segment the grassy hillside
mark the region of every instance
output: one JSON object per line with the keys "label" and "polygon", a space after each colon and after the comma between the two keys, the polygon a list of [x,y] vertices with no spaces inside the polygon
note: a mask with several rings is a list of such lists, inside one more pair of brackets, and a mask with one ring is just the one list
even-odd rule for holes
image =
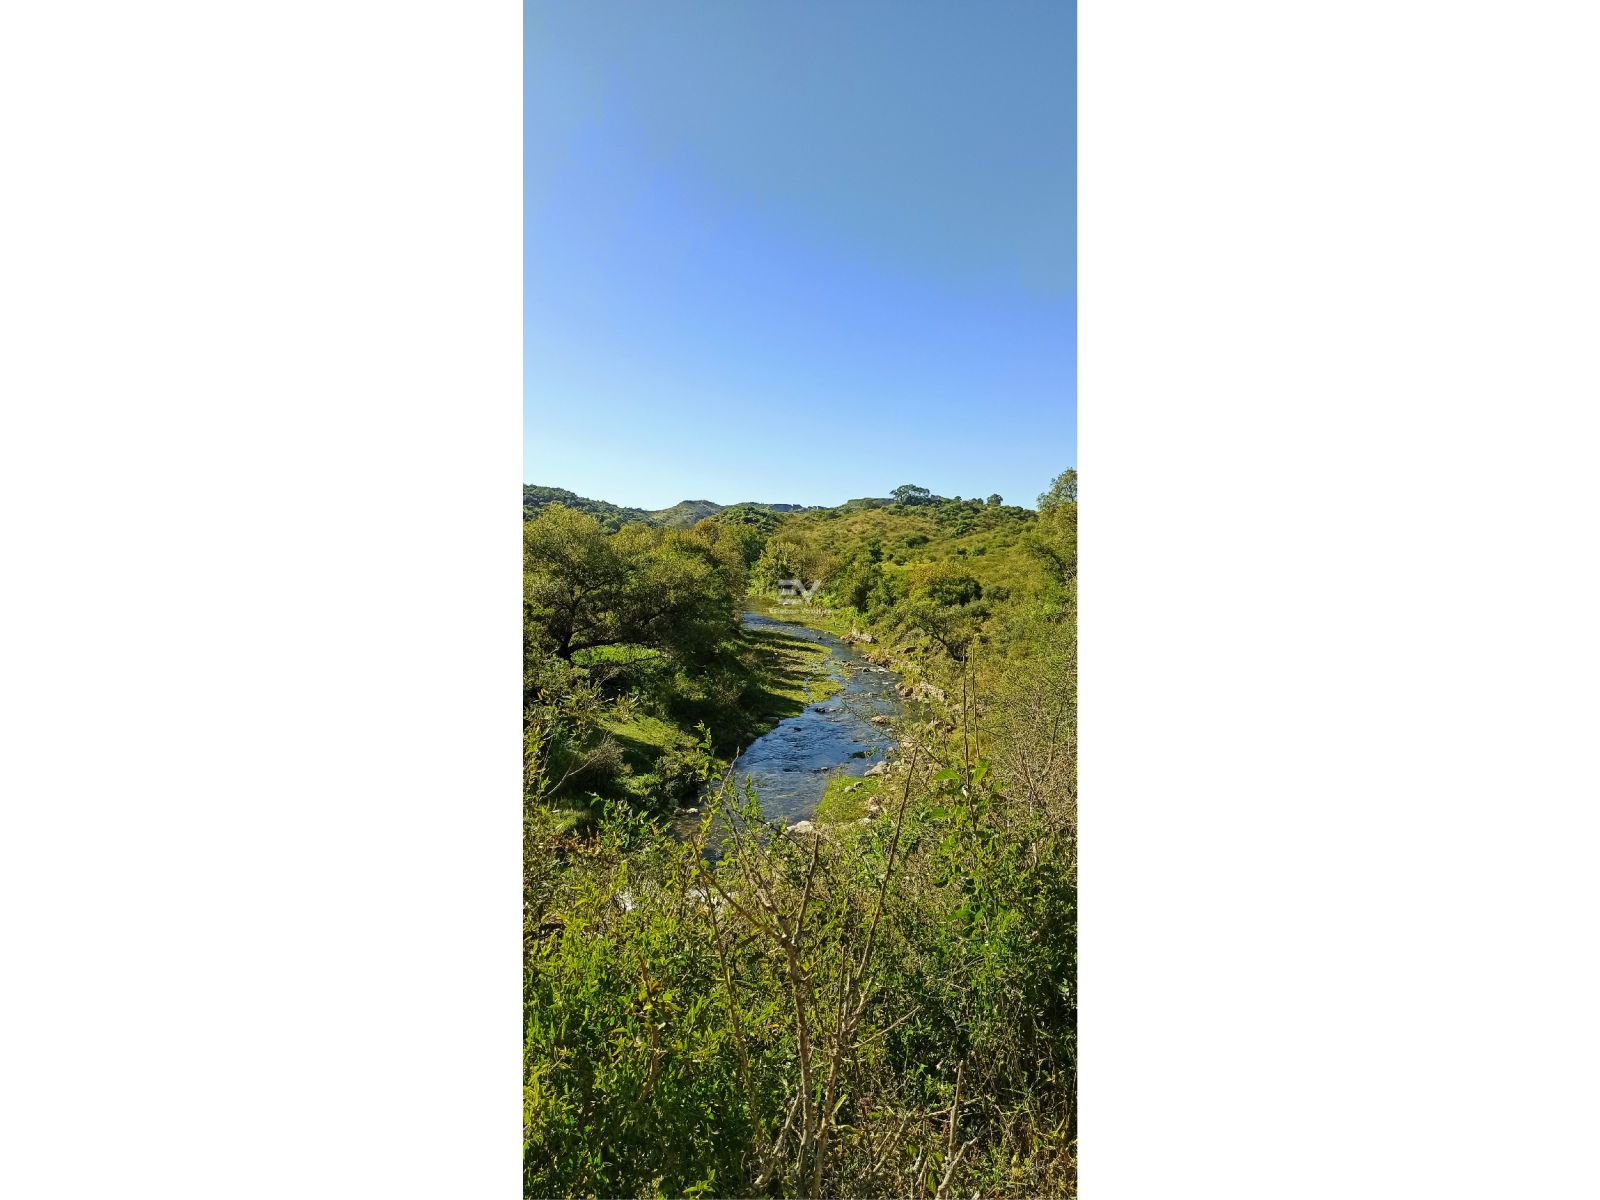
{"label": "grassy hillside", "polygon": [[717,514],[724,506],[708,500],[684,500],[668,508],[649,512],[648,516],[652,523],[675,528],[690,528],[700,520]]}

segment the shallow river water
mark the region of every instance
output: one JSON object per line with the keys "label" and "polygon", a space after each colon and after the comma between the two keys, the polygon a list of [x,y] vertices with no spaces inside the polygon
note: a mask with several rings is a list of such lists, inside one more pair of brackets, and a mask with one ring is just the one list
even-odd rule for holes
{"label": "shallow river water", "polygon": [[902,709],[892,673],[867,661],[859,652],[829,633],[747,611],[742,618],[746,629],[779,634],[821,644],[830,651],[826,669],[843,687],[822,701],[809,704],[802,713],[786,719],[750,745],[735,763],[734,778],[741,785],[746,778],[755,785],[764,817],[789,824],[813,815],[830,774],[837,771],[850,776],[863,776],[891,745],[886,728],[870,723],[874,715],[897,717]]}

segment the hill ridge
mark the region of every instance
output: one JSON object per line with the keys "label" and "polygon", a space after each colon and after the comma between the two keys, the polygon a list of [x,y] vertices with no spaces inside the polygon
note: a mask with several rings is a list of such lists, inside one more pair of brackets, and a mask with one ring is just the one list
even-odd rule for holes
{"label": "hill ridge", "polygon": [[767,510],[779,514],[807,511],[817,506],[747,501],[724,505],[708,499],[686,499],[666,508],[650,510],[584,497],[564,488],[524,483],[524,518],[530,518],[547,505],[557,503],[591,514],[604,526],[613,530],[624,524],[635,523],[671,528],[690,528],[700,520],[732,508]]}

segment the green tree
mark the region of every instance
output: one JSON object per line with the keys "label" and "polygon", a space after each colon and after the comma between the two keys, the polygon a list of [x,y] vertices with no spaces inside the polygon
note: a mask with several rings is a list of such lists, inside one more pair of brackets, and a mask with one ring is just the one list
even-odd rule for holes
{"label": "green tree", "polygon": [[787,579],[800,580],[804,586],[821,582],[829,575],[829,557],[810,539],[790,532],[780,532],[768,540],[752,572],[752,576],[759,586],[768,589],[776,587],[780,581]]}
{"label": "green tree", "polygon": [[891,495],[896,503],[908,506],[930,504],[935,499],[927,488],[907,483],[892,489]]}
{"label": "green tree", "polygon": [[943,608],[969,604],[981,598],[983,593],[982,585],[973,575],[951,562],[928,564],[914,573],[909,593],[913,599],[927,599]]}
{"label": "green tree", "polygon": [[525,638],[531,648],[542,648],[569,662],[581,650],[632,642],[665,650],[685,659],[703,660],[713,654],[720,640],[733,632],[745,584],[743,563],[736,540],[723,541],[700,531],[660,530],[633,522],[608,536],[593,516],[552,504],[524,523]]}
{"label": "green tree", "polygon": [[1030,533],[1024,539],[1024,545],[1048,570],[1054,582],[1068,589],[1075,588],[1077,539],[1076,521],[1077,511],[1077,477],[1075,469],[1068,469],[1056,478],[1050,490],[1039,497],[1039,514]]}
{"label": "green tree", "polygon": [[1039,510],[1043,512],[1065,503],[1077,503],[1077,472],[1075,468],[1069,468],[1058,475],[1052,483],[1050,489],[1040,495],[1038,499]]}
{"label": "green tree", "polygon": [[977,636],[988,613],[988,607],[982,600],[983,588],[978,580],[953,562],[925,564],[914,572],[905,599],[895,608],[896,623],[903,628],[924,634],[939,644],[955,662],[965,662],[970,645]]}
{"label": "green tree", "polygon": [[562,659],[570,661],[575,650],[616,641],[618,610],[626,577],[624,566],[596,518],[558,504],[550,504],[524,523],[524,577],[525,639],[551,650]]}
{"label": "green tree", "polygon": [[767,535],[757,522],[737,519],[726,519],[722,513],[714,517],[705,518],[696,524],[694,529],[714,545],[728,544],[736,550],[744,566],[748,569],[757,562],[766,543]]}
{"label": "green tree", "polygon": [[853,556],[841,567],[835,571],[830,581],[830,591],[837,602],[854,607],[858,612],[865,613],[884,583],[884,573],[880,563],[882,549],[870,544],[864,544],[858,548]]}
{"label": "green tree", "polygon": [[744,591],[744,568],[734,544],[717,545],[697,531],[654,531],[630,525],[617,533],[618,552],[627,568],[627,580],[618,614],[618,639],[658,647],[684,660],[703,662],[714,656],[721,642],[735,631],[739,601]]}

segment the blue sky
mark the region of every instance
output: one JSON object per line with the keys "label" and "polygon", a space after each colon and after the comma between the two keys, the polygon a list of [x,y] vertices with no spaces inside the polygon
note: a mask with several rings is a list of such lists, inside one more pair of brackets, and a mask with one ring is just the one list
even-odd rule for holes
{"label": "blue sky", "polygon": [[912,481],[946,495],[1001,495],[1028,505],[1062,468],[1076,465],[1076,8],[1070,1],[728,3],[706,0],[653,3],[527,0],[525,15],[525,479],[613,502],[657,509],[684,499],[835,504]]}

